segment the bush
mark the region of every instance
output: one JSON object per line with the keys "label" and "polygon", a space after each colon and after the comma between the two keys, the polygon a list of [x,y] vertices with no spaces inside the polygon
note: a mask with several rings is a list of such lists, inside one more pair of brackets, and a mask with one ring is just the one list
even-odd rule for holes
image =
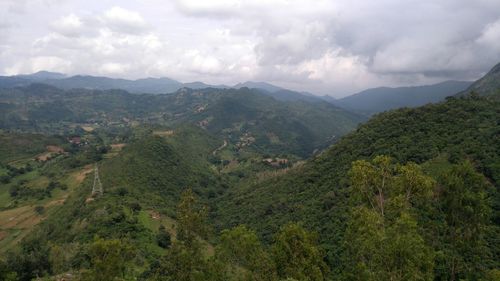
{"label": "bush", "polygon": [[39,205],[35,207],[35,211],[38,215],[42,215],[45,211],[45,210],[44,206]]}
{"label": "bush", "polygon": [[165,249],[168,248],[170,248],[171,244],[171,236],[169,232],[167,231],[163,225],[160,225],[159,229],[159,233],[157,235],[157,240],[158,246],[159,246]]}

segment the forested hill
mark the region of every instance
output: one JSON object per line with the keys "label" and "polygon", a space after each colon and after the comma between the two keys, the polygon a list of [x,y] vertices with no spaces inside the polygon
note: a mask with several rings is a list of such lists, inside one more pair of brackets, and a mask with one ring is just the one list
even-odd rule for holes
{"label": "forested hill", "polygon": [[[354,161],[362,159],[370,160],[379,155],[388,155],[396,163],[415,162],[436,184],[432,189],[433,196],[427,199],[429,204],[415,208],[417,230],[436,256],[433,264],[437,281],[450,278],[448,259],[456,258],[464,259],[460,265],[460,278],[475,278],[486,268],[499,268],[499,247],[495,240],[498,236],[500,199],[497,192],[500,185],[500,100],[496,97],[467,96],[458,98],[449,98],[444,102],[412,109],[405,108],[377,115],[307,164],[296,168],[284,175],[232,190],[220,202],[218,209],[221,225],[245,224],[257,229],[259,233],[268,239],[278,226],[289,221],[303,221],[305,225],[319,232],[322,243],[327,250],[329,263],[338,274],[351,271],[345,260],[356,261],[354,256],[346,256],[349,251],[345,234],[353,214],[349,172]],[[481,233],[483,241],[461,241],[469,248],[459,249],[449,248],[452,243],[444,233],[457,230],[443,220],[446,216],[445,209],[450,208],[448,200],[463,202],[463,208],[475,208],[473,204],[486,204],[492,210],[489,218],[480,222],[485,231]],[[456,175],[455,184],[464,179],[455,173],[465,176],[471,173],[475,179],[484,178],[495,187],[477,190],[471,185],[465,184],[454,194],[443,195],[451,176]],[[482,244],[481,253],[472,252],[477,242]],[[451,211],[466,212],[459,206],[455,205]],[[480,259],[482,264],[476,264],[469,259]],[[462,223],[468,227],[465,216]],[[358,266],[365,266],[360,259]],[[366,271],[375,270],[367,267]]]}
{"label": "forested hill", "polygon": [[444,82],[432,85],[408,87],[399,87],[393,88],[385,87],[370,89],[331,102],[347,109],[371,115],[383,111],[404,107],[415,107],[424,105],[428,103],[433,103],[443,101],[445,97],[454,95],[470,86],[471,82],[465,81],[446,81]]}
{"label": "forested hill", "polygon": [[475,92],[481,95],[491,95],[500,93],[500,63],[496,64],[485,76],[475,82],[463,92],[460,94],[466,94],[471,92]]}
{"label": "forested hill", "polygon": [[202,89],[196,90],[184,88],[171,95],[131,94],[122,90],[110,90],[104,91],[79,89],[63,90],[43,84],[32,84],[26,87],[0,90],[0,128],[21,131],[51,133],[61,133],[69,128],[90,123],[96,124],[102,127],[111,126],[132,126],[136,124],[148,123],[174,126],[183,123],[192,123],[233,143],[252,147],[260,152],[283,153],[293,153],[303,157],[311,154],[314,150],[323,148],[334,142],[341,136],[355,128],[365,118],[325,102],[287,101],[280,101],[263,94],[258,89]]}

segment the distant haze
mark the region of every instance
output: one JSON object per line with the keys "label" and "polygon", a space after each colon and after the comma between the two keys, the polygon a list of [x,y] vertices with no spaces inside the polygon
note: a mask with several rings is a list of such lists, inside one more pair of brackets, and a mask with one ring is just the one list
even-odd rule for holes
{"label": "distant haze", "polygon": [[431,84],[447,80],[476,80],[500,60],[500,1],[496,0],[406,0],[357,1],[341,0],[257,0],[253,1],[231,0],[171,0],[104,0],[100,1],[76,0],[1,0],[0,5],[0,76],[31,73],[44,70],[73,74],[84,74],[132,79],[148,77],[167,77],[183,82],[200,81],[215,85],[222,84],[231,85],[246,81],[264,81],[289,89],[341,97],[369,88],[384,86],[392,87]]}

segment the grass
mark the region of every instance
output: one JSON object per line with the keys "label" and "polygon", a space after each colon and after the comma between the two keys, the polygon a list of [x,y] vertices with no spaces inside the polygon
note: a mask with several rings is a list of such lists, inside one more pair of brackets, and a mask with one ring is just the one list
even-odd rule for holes
{"label": "grass", "polygon": [[3,176],[8,174],[8,170],[5,168],[0,167],[0,176]]}
{"label": "grass", "polygon": [[[78,185],[82,183],[85,178],[92,170],[92,166],[89,165],[70,172],[58,180],[62,183],[68,186],[67,190],[56,189],[52,191],[52,197],[41,200],[34,199],[21,202],[18,207],[2,211],[0,211],[0,253],[4,252],[12,248],[20,241],[40,222],[46,218],[60,206],[64,203],[69,194],[75,190]],[[46,186],[50,180],[47,177],[40,175],[39,171],[35,170],[18,177],[16,181],[23,179],[29,180],[27,185],[35,187],[40,186]],[[9,185],[0,186],[0,207],[4,207],[11,203],[12,200],[9,194],[8,189]],[[44,213],[40,214],[36,213],[35,207],[40,205],[45,207]]]}
{"label": "grass", "polygon": [[4,237],[0,241],[0,252],[5,251],[11,248],[25,236],[30,232],[33,227],[41,221],[43,217],[37,214],[34,209],[34,206],[28,206],[24,206],[0,212],[0,232],[4,233]]}
{"label": "grass", "polygon": [[5,186],[0,186],[0,207],[4,207],[8,205],[11,201],[11,199],[8,188]]}
{"label": "grass", "polygon": [[127,145],[124,143],[118,143],[114,144],[111,144],[111,150],[103,156],[105,157],[103,158],[110,158],[114,157],[119,154],[119,152]]}
{"label": "grass", "polygon": [[[159,214],[155,211],[151,210],[141,210],[138,215],[139,222],[154,233],[157,234],[160,225],[163,225],[168,232],[169,232],[171,236],[172,242],[175,242],[176,238],[176,226],[177,224],[175,220],[167,216]],[[213,256],[215,251],[213,246],[208,242],[204,240],[201,240],[204,248],[204,254],[208,257]],[[164,250],[161,247],[158,246],[154,247],[161,252]]]}

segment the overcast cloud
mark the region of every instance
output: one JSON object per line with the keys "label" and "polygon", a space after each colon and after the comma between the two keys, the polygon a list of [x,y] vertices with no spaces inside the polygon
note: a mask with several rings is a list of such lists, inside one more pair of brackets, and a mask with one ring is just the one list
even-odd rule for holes
{"label": "overcast cloud", "polygon": [[185,82],[194,81],[230,84],[248,80],[265,81],[289,88],[336,96],[343,96],[369,87],[429,84],[450,79],[471,80],[478,78],[500,60],[500,0],[367,0],[363,1],[341,0],[260,0],[251,1],[231,0],[179,0],[175,1],[157,0],[99,0],[0,0],[0,75],[11,75],[46,70],[74,74],[86,74],[130,78],[157,77],[165,76]]}

